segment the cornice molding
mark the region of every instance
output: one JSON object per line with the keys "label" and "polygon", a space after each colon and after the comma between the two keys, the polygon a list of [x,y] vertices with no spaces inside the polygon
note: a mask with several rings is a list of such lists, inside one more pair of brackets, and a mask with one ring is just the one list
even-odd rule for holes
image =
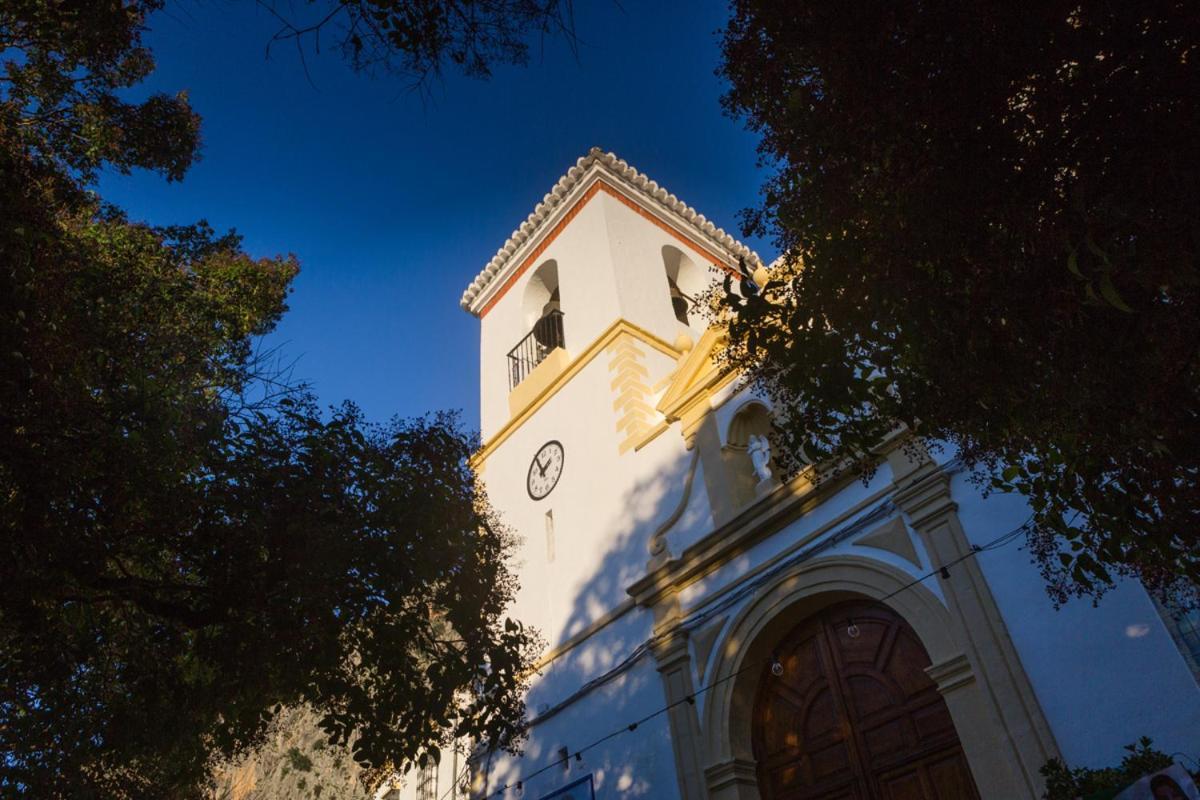
{"label": "cornice molding", "polygon": [[[858,478],[848,473],[815,480],[814,468],[808,468],[788,482],[748,507],[732,519],[714,529],[683,551],[679,558],[668,560],[631,584],[626,591],[640,606],[651,607],[666,595],[678,592],[705,576],[822,503],[830,496]],[[822,536],[832,527],[859,510],[865,500],[792,545],[797,548]],[[881,492],[869,499],[874,501],[887,492]],[[740,576],[736,582],[740,583],[747,576]]]}
{"label": "cornice molding", "polygon": [[754,762],[743,759],[734,758],[728,761],[711,765],[704,770],[708,788],[710,793],[714,794],[728,786],[757,786],[756,767]]}
{"label": "cornice molding", "polygon": [[971,684],[975,681],[975,675],[969,660],[965,654],[959,654],[951,658],[925,668],[925,672],[935,683],[939,692],[944,695],[955,690]]}
{"label": "cornice molding", "polygon": [[713,357],[727,341],[728,335],[725,329],[713,326],[708,328],[683,360],[673,376],[657,407],[668,421],[674,421],[682,418],[686,409],[702,397],[707,400],[715,384],[725,375],[714,363]]}
{"label": "cornice molding", "polygon": [[[668,594],[677,593],[823,503],[846,486],[860,479],[847,459],[816,466],[809,466],[787,482],[753,503],[685,549],[678,557],[662,561],[628,586],[626,591],[639,605],[651,607]],[[739,583],[821,537],[862,510],[884,498],[890,497],[898,504],[904,489],[893,483],[855,504],[792,544],[788,548],[737,579],[734,583]],[[880,445],[877,452],[881,459],[903,444],[904,430],[896,429]],[[922,475],[933,479],[923,487],[944,476],[939,466],[931,465],[930,471]],[[725,590],[715,590],[710,599]]]}
{"label": "cornice molding", "polygon": [[918,529],[937,517],[944,516],[957,510],[957,505],[952,499],[950,489],[951,478],[942,467],[931,462],[927,462],[899,484],[894,496],[897,506],[907,514],[913,528]]}

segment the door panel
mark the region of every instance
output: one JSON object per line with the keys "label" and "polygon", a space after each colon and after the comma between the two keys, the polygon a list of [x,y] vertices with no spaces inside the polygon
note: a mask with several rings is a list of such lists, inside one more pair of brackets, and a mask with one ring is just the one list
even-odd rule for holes
{"label": "door panel", "polygon": [[906,800],[972,800],[977,794],[945,703],[925,671],[931,661],[912,629],[890,609],[872,602],[854,601],[833,606],[802,622],[782,642],[777,650],[785,672],[778,678],[765,668],[755,703],[753,745],[758,765],[759,787],[764,800],[811,800],[831,798]]}

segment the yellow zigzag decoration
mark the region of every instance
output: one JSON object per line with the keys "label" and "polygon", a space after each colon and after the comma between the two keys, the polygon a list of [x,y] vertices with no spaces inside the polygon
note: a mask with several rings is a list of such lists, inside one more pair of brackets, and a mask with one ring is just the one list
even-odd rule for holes
{"label": "yellow zigzag decoration", "polygon": [[619,452],[623,453],[634,446],[651,427],[655,412],[648,402],[652,392],[646,382],[650,376],[642,361],[647,354],[637,346],[637,339],[625,334],[617,337],[606,349],[610,357],[608,368],[614,377],[610,385],[616,396],[612,407],[617,414],[616,431],[624,436],[619,445]]}

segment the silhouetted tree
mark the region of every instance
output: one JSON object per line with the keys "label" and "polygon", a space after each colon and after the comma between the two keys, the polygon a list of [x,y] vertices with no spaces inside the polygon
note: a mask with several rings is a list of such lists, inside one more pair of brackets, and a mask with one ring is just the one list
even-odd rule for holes
{"label": "silhouetted tree", "polygon": [[148,75],[154,60],[140,42],[146,18],[159,2],[16,0],[0,6],[0,557],[0,796],[48,797],[192,797],[202,792],[211,758],[234,755],[259,743],[274,713],[286,705],[311,708],[332,743],[350,743],[363,766],[407,766],[461,736],[512,744],[521,732],[524,682],[534,638],[503,614],[516,588],[505,561],[513,540],[497,522],[467,463],[476,442],[447,414],[372,426],[352,404],[322,414],[313,397],[255,349],[255,342],[278,322],[298,266],[293,257],[251,258],[235,234],[217,235],[205,223],[160,229],[132,222],[91,192],[98,170],[148,168],[178,180],[195,157],[200,123],[183,95],[127,100],[122,92]]}
{"label": "silhouetted tree", "polygon": [[1033,4],[736,0],[724,40],[725,107],[761,135],[761,156],[773,171],[760,206],[746,216],[750,231],[775,235],[785,258],[758,295],[726,297],[735,312],[729,356],[783,401],[778,440],[791,453],[852,455],[869,469],[872,448],[885,432],[902,423],[929,441],[948,443],[986,486],[1026,494],[1036,517],[1031,542],[1055,599],[1101,591],[1116,574],[1133,574],[1162,589],[1178,575],[1200,580],[1200,268],[1200,13],[1194,3],[1073,0]]}
{"label": "silhouetted tree", "polygon": [[281,25],[268,45],[291,41],[303,60],[306,52],[319,52],[323,41],[332,43],[356,70],[400,73],[419,83],[430,76],[440,74],[447,62],[473,78],[489,78],[496,64],[523,65],[528,61],[530,36],[555,34],[575,44],[571,0],[309,0],[308,4],[281,3],[276,0],[257,0],[258,5],[268,10]]}

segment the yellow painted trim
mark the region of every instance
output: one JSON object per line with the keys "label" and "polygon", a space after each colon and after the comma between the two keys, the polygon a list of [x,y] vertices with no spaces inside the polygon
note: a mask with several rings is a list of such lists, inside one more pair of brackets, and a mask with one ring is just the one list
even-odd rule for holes
{"label": "yellow painted trim", "polygon": [[653,388],[653,392],[657,394],[663,391],[672,384],[676,373],[673,371],[662,378]]}
{"label": "yellow painted trim", "polygon": [[483,462],[572,378],[600,354],[620,335],[627,334],[632,336],[673,359],[678,359],[681,353],[670,344],[642,328],[624,319],[618,319],[581,352],[561,373],[523,408],[518,412],[471,457],[471,465],[478,470]]}
{"label": "yellow painted trim", "polygon": [[[735,380],[742,377],[742,373],[732,372],[727,373],[711,387],[711,394],[714,395],[718,393]],[[712,404],[712,410],[716,411],[729,402],[739,396],[740,390],[733,392],[720,400]]]}
{"label": "yellow painted trim", "polygon": [[526,376],[524,380],[511,390],[508,398],[510,410],[510,414],[514,414],[529,404],[532,399],[536,397],[561,373],[570,365],[570,357],[566,350],[561,347],[556,347]]}
{"label": "yellow painted trim", "polygon": [[634,452],[639,451],[656,438],[670,428],[670,423],[665,421],[661,421],[646,432],[640,440],[633,445]]}
{"label": "yellow painted trim", "polygon": [[710,327],[695,346],[681,359],[679,367],[655,385],[654,392],[664,392],[655,408],[666,418],[647,430],[631,445],[627,442],[622,444],[622,453],[631,447],[636,453],[668,429],[673,423],[683,420],[684,436],[708,413],[714,411],[731,398],[727,396],[715,404],[711,399],[739,377],[739,373],[732,371],[721,372],[711,357],[724,342],[726,332],[718,327]]}
{"label": "yellow painted trim", "polygon": [[715,385],[732,373],[721,373],[713,360],[713,355],[725,342],[728,333],[723,329],[715,326],[707,330],[680,365],[671,384],[666,390],[658,405],[658,409],[669,420],[681,419],[698,400],[708,398]]}
{"label": "yellow painted trim", "polygon": [[617,375],[609,387],[618,394],[612,408],[618,413],[616,430],[625,437],[618,443],[618,455],[623,454],[636,445],[654,424],[657,413],[653,407],[650,388],[641,378],[648,378],[648,372],[643,363],[646,354],[637,345],[638,340],[632,337],[620,336],[606,350],[612,357],[608,369]]}

